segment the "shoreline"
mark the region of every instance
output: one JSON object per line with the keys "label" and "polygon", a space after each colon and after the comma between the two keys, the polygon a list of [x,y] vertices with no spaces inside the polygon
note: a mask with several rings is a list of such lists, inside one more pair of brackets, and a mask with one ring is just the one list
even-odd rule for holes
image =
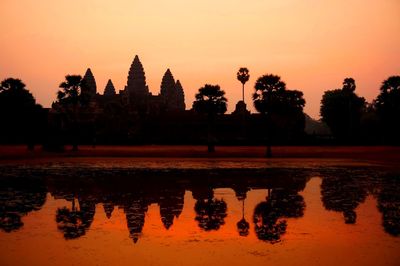
{"label": "shoreline", "polygon": [[257,164],[284,165],[297,165],[301,167],[313,164],[320,164],[328,166],[337,165],[357,165],[361,166],[369,164],[399,168],[400,156],[400,147],[386,146],[272,146],[273,158],[265,158],[265,147],[259,146],[216,146],[216,153],[207,153],[207,146],[167,146],[155,145],[133,146],[98,146],[94,147],[86,145],[79,146],[79,150],[75,152],[71,151],[71,147],[67,146],[65,152],[50,152],[42,151],[38,145],[34,151],[28,151],[25,145],[1,145],[0,150],[0,165],[15,164],[39,164],[59,162],[74,164],[90,164],[98,161],[112,165],[113,163],[120,164],[132,163],[155,162],[163,164],[198,163],[210,163],[214,162],[239,164],[243,162],[249,162]]}

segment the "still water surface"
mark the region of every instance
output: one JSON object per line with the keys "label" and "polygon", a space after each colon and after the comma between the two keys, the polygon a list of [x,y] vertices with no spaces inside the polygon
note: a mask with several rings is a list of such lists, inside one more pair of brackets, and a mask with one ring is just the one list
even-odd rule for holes
{"label": "still water surface", "polygon": [[61,165],[48,167],[2,167],[0,190],[0,265],[400,265],[400,176],[383,170],[351,167],[295,168],[192,168],[167,169],[147,168],[70,167]]}

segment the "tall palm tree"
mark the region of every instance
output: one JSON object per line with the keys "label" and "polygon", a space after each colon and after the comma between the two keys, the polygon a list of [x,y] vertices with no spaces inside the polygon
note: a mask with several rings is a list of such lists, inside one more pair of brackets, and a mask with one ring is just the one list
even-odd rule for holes
{"label": "tall palm tree", "polygon": [[245,220],[244,213],[244,205],[245,199],[243,199],[242,202],[242,219],[238,222],[237,223],[237,228],[240,236],[247,236],[249,233],[249,227],[250,227],[249,223]]}
{"label": "tall palm tree", "polygon": [[214,121],[216,116],[225,113],[227,109],[227,99],[224,97],[225,93],[223,90],[221,90],[219,85],[214,85],[206,84],[204,87],[200,88],[198,93],[195,96],[195,100],[193,103],[193,108],[196,112],[206,114],[208,119],[208,136],[207,140],[208,144],[208,152],[214,152],[215,150],[213,138],[212,134],[212,130],[214,125]]}
{"label": "tall palm tree", "polygon": [[260,77],[256,82],[255,87],[255,91],[253,95],[253,98],[255,109],[266,117],[267,130],[266,134],[267,140],[267,146],[266,157],[271,157],[272,155],[270,137],[271,139],[271,127],[270,123],[271,113],[276,106],[279,101],[279,95],[286,90],[286,84],[281,80],[279,76],[269,74]]}
{"label": "tall palm tree", "polygon": [[85,93],[82,93],[84,87],[86,86],[84,81],[80,75],[67,75],[64,80],[59,86],[60,90],[57,92],[57,98],[59,103],[62,107],[71,120],[73,133],[73,150],[76,151],[78,150],[78,115],[79,107],[88,104],[89,100],[89,95]]}
{"label": "tall palm tree", "polygon": [[247,68],[243,67],[242,67],[238,70],[237,74],[237,78],[242,84],[242,99],[244,103],[244,87],[245,83],[249,80],[250,75],[249,74],[249,70]]}
{"label": "tall palm tree", "polygon": [[[266,141],[267,146],[266,157],[272,157],[271,146],[272,129],[276,131],[279,127],[277,121],[285,123],[287,133],[292,133],[304,130],[304,116],[303,109],[305,102],[302,92],[295,90],[286,90],[286,85],[279,76],[270,74],[259,77],[256,82],[255,87],[255,91],[253,95],[253,99],[256,110],[265,116],[266,124]],[[271,128],[274,121],[275,128]]]}

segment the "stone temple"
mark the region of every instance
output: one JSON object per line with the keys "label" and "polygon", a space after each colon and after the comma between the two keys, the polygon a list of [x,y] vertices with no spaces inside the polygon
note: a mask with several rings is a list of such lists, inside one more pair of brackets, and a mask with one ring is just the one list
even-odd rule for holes
{"label": "stone temple", "polygon": [[[150,91],[146,81],[145,71],[139,57],[135,56],[128,72],[126,85],[118,91],[109,79],[102,94],[98,93],[96,81],[91,69],[87,69],[83,79],[82,94],[91,95],[89,104],[81,107],[77,117],[79,128],[79,141],[83,143],[126,144],[205,144],[208,138],[208,119],[207,115],[196,112],[189,107],[186,111],[184,90],[181,83],[173,75],[170,69],[166,70],[162,78],[159,93],[154,95]],[[252,145],[258,143],[265,143],[264,133],[266,128],[264,118],[261,114],[252,114],[246,110],[246,106],[241,100],[236,106],[236,110],[232,113],[218,116],[215,121],[215,139],[224,144],[240,144]],[[60,142],[71,143],[73,135],[71,129],[75,127],[69,118],[66,107],[55,101],[49,111],[49,143],[56,143]],[[273,121],[277,121],[276,132],[270,131],[276,141],[282,139],[282,144],[295,138],[303,136],[302,119],[291,120],[284,117],[278,117]]]}
{"label": "stone temple", "polygon": [[88,92],[92,97],[93,104],[97,106],[97,109],[102,109],[109,103],[114,102],[118,102],[127,107],[131,112],[139,112],[142,114],[169,112],[176,112],[185,111],[184,91],[179,79],[176,82],[170,70],[168,68],[163,77],[160,87],[160,93],[157,95],[152,95],[146,82],[145,72],[142,64],[138,56],[136,55],[129,69],[126,86],[117,93],[115,88],[111,80],[109,79],[102,95],[97,92],[97,88],[94,76],[89,67],[86,72],[83,79],[85,80]]}

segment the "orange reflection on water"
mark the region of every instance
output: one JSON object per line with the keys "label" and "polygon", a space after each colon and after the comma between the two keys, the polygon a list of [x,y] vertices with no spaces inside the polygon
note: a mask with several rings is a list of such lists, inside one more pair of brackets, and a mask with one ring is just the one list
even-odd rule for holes
{"label": "orange reflection on water", "polygon": [[[321,178],[315,177],[309,180],[304,190],[298,194],[304,198],[305,205],[304,216],[296,218],[280,218],[286,221],[286,230],[277,242],[264,241],[257,239],[253,217],[256,206],[265,201],[268,194],[267,189],[251,189],[246,195],[243,214],[242,203],[237,197],[233,189],[223,188],[214,189],[213,199],[223,199],[227,207],[226,216],[218,230],[205,230],[200,228],[196,220],[194,192],[186,190],[182,212],[173,219],[173,223],[167,230],[163,223],[158,204],[153,202],[148,207],[144,217],[145,221],[136,244],[129,236],[126,213],[121,206],[115,206],[109,219],[102,203],[97,203],[92,223],[84,235],[75,239],[65,240],[55,221],[55,215],[58,208],[71,206],[71,202],[61,199],[56,199],[48,192],[46,202],[40,210],[31,212],[23,218],[24,227],[10,233],[0,232],[1,265],[55,265],[96,265],[227,265],[388,265],[396,265],[400,258],[400,239],[385,232],[382,226],[382,214],[378,211],[376,198],[370,194],[356,208],[357,218],[355,224],[345,224],[343,214],[337,211],[327,211],[321,201]],[[237,223],[243,216],[249,224],[249,234],[245,237],[238,235]]]}

